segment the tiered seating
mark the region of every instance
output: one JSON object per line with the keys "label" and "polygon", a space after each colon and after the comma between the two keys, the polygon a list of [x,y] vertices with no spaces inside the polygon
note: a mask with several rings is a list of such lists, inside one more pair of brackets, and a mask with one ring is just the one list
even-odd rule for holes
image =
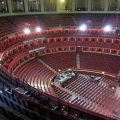
{"label": "tiered seating", "polygon": [[[109,115],[110,113],[111,115],[111,111],[115,111],[118,115],[120,110],[117,106],[120,102],[116,96],[114,94],[112,90],[107,87],[104,86],[100,84],[99,83],[92,80],[91,80],[89,76],[81,74],[78,74],[76,79],[70,83],[64,85],[66,89],[67,89],[76,94],[79,96],[81,96],[79,100],[79,98],[77,98],[73,101],[70,103],[75,104],[76,104],[82,107],[83,104],[85,106],[83,107],[90,109],[94,111],[95,110],[100,113]],[[97,104],[97,110],[95,107]],[[82,96],[82,100],[81,98]],[[92,105],[91,103],[92,101]]]}
{"label": "tiered seating", "polygon": [[7,67],[9,63],[13,60],[13,58],[9,56],[6,56],[3,61],[4,61],[4,64],[2,64],[6,67]]}
{"label": "tiered seating", "polygon": [[1,89],[0,96],[0,113],[6,117],[10,119],[19,120],[34,120],[32,119],[41,120],[50,120],[46,117],[44,117],[38,114],[37,112],[30,110],[23,100],[21,98],[17,97],[11,92],[11,88],[7,86],[6,85],[5,83],[1,83],[1,80],[0,83],[4,85],[2,86],[0,86],[0,91]]}
{"label": "tiered seating", "polygon": [[110,85],[114,86],[117,86],[118,83],[114,80],[116,78],[112,77],[102,74],[91,72],[84,71],[80,71],[80,73],[86,75],[90,77],[91,75],[97,77],[102,77],[100,78],[101,84],[103,83],[108,86],[112,86]]}
{"label": "tiered seating", "polygon": [[104,15],[96,15],[92,14],[94,15],[73,15],[76,20],[78,24],[78,25],[83,24],[83,23],[88,25],[89,26],[101,26],[102,22],[103,18],[104,20]]}
{"label": "tiered seating", "polygon": [[98,70],[111,73],[116,74],[118,73],[120,69],[119,68],[118,66],[120,66],[120,61],[119,63],[120,58],[119,56],[115,56],[104,54],[91,53],[87,53],[83,52],[84,53],[80,53],[80,62],[81,68],[91,69],[96,70]]}
{"label": "tiered seating", "polygon": [[53,78],[54,73],[45,66],[39,61],[36,59],[32,59],[34,60],[31,60],[26,63],[25,63],[15,70],[14,74],[21,79],[31,85],[35,87],[36,88],[38,88],[45,92],[49,93],[50,94],[51,94],[49,90],[48,83],[49,80],[52,76]]}
{"label": "tiered seating", "polygon": [[54,86],[53,87],[55,91],[59,97],[61,99],[66,101],[70,101],[69,100],[71,97],[73,95],[65,91],[58,87]]}
{"label": "tiered seating", "polygon": [[120,16],[118,14],[118,21],[117,19],[117,15],[107,15],[105,21],[104,20],[104,25],[112,25],[112,27],[120,27],[120,25],[118,24],[120,24],[119,20],[120,22]]}
{"label": "tiered seating", "polygon": [[69,80],[63,83],[63,87],[69,84],[77,79],[77,76],[72,77],[70,80]]}
{"label": "tiered seating", "polygon": [[27,46],[24,45],[24,47],[20,47],[15,49],[11,52],[9,52],[7,56],[10,57],[14,58],[19,55],[23,53],[24,52],[35,49],[36,48],[40,46],[38,45],[30,45],[32,46],[28,45],[30,46],[25,45]]}
{"label": "tiered seating", "polygon": [[[48,15],[40,15],[39,18],[40,23],[42,27],[50,27],[63,26],[75,26],[75,24],[73,20],[71,15],[52,15],[51,17]],[[51,21],[51,24],[49,24],[49,21]]]}
{"label": "tiered seating", "polygon": [[13,22],[16,26],[18,26],[17,32],[18,31],[24,31],[22,30],[26,27],[32,29],[36,27],[37,26],[39,26],[39,22],[37,16],[21,16],[23,17],[19,16],[21,17],[17,16],[18,17],[14,16],[16,17],[8,17],[9,20]]}
{"label": "tiered seating", "polygon": [[[40,110],[39,114],[40,113],[42,112],[40,107],[35,104],[37,104],[35,99],[38,99],[42,104],[47,106],[47,104],[49,101],[50,100],[52,103],[52,99],[53,99],[53,101],[58,99],[56,99],[48,95],[49,96],[44,97],[44,93],[40,92],[40,94],[38,94],[39,90],[34,89],[33,87],[27,86],[25,85],[21,81],[17,79],[17,81],[16,82],[12,80],[12,73],[11,75],[10,80],[10,84],[12,81],[14,82],[18,85],[22,86],[24,89],[25,90],[29,90],[27,96],[24,95],[17,92],[13,91],[15,97],[16,94],[18,98],[19,97],[23,99],[26,104],[27,105],[29,106],[31,110],[39,112],[38,111],[38,107]],[[63,89],[61,92],[61,88],[58,88],[54,86],[60,97],[63,97],[61,99],[68,101],[73,104],[80,106],[80,108],[88,109],[92,111],[97,112],[97,113],[105,115],[110,116],[109,111],[101,105],[98,105],[100,104],[94,102],[94,98],[92,102],[89,101],[91,100],[87,99],[88,95],[85,99],[83,95],[82,99],[81,97],[79,97],[78,94],[73,94],[76,96],[78,96],[78,97],[77,97],[71,101],[71,97],[73,97],[69,92],[65,92]],[[22,106],[23,102],[18,100],[21,100],[19,99],[14,98],[16,99],[18,103],[17,104],[20,102],[21,107],[16,106],[16,103],[16,102],[14,103],[15,105],[11,105],[14,106],[16,110],[21,111],[20,113],[22,113],[26,115],[25,109]],[[81,84],[83,83],[83,85],[81,86],[88,88],[90,84],[91,81],[85,80],[85,82],[82,80],[84,82],[80,82]],[[67,102],[64,106],[64,102],[63,101],[59,100],[57,101],[59,102],[61,101],[61,102],[58,108],[61,109],[62,107],[67,105]],[[32,97],[32,98],[34,102],[29,102],[33,104],[29,104],[28,96]],[[91,86],[91,91],[87,92],[89,93],[94,90],[95,83],[94,83],[92,88]],[[73,111],[72,108],[70,112],[68,112],[68,110],[66,109],[68,113],[72,114],[75,109],[75,106]],[[9,101],[5,100],[4,100],[3,96],[2,98],[4,102],[7,101],[6,104],[9,104]],[[111,111],[118,114],[116,111],[118,110],[119,112],[119,107],[118,109]],[[10,98],[11,98],[9,94],[4,93],[4,95],[8,95],[6,96]],[[77,79],[76,83],[79,87],[78,81],[80,81],[81,80]],[[106,100],[109,102],[111,100],[107,100],[110,99],[108,96],[108,99],[106,96]],[[29,69],[31,69],[31,65],[29,61],[29,65],[30,67]],[[48,111],[46,106],[43,108],[47,110],[45,111]],[[106,89],[102,86],[101,91],[103,87],[103,91]],[[9,78],[6,73],[5,76],[7,78]],[[70,119],[70,117],[69,118],[63,119],[64,120]],[[58,112],[57,114],[55,110],[54,113],[58,115]],[[82,113],[80,111],[80,115],[79,116],[84,113]],[[17,83],[17,82],[21,83],[21,85]],[[112,96],[111,98],[112,100],[114,100]],[[106,92],[110,91],[111,90],[107,90]],[[75,81],[73,79],[72,82],[74,82]],[[118,103],[118,101],[116,101],[114,102]],[[30,116],[33,115],[32,113],[29,114],[31,114]],[[97,96],[92,97],[95,98]],[[48,98],[50,97],[51,97],[49,100]],[[111,105],[110,103],[110,107],[111,109]],[[116,104],[115,108],[116,106],[119,104]],[[34,116],[36,119],[35,115],[35,113]],[[27,117],[29,117],[29,116],[28,114]],[[1,85],[2,87],[4,86],[2,85]],[[98,91],[100,90],[98,89],[97,89]],[[11,90],[7,91],[10,92],[10,91]],[[52,107],[50,106],[49,106],[50,108]],[[45,114],[44,114],[45,116],[47,115]],[[111,116],[112,118],[114,117],[112,116]],[[89,119],[89,117],[86,118]],[[2,73],[4,76],[3,72]],[[72,84],[75,85],[74,83]],[[64,117],[66,116],[61,116]],[[54,118],[56,117],[51,117]],[[87,117],[82,117],[85,118]],[[26,68],[28,69],[28,67]],[[82,76],[84,76],[83,74]],[[84,83],[86,82],[86,84]],[[88,81],[88,85],[87,83]],[[91,94],[93,94],[92,92]],[[6,99],[6,97],[4,98]],[[65,96],[65,100],[64,98]],[[46,101],[45,99],[46,97]],[[112,105],[114,105],[113,103]],[[22,107],[22,111],[21,110]],[[79,112],[77,113],[79,114]],[[32,116],[31,118],[33,118]],[[58,120],[60,120],[59,118]],[[38,65],[37,66],[38,68]],[[85,84],[85,87],[84,85]],[[97,95],[97,92],[96,93]],[[61,95],[62,93],[62,96]],[[89,95],[90,97],[90,94]],[[51,116],[51,113],[50,114]]]}
{"label": "tiered seating", "polygon": [[[65,88],[69,90],[77,96],[76,98],[71,101],[72,96],[73,95],[68,92],[67,92],[62,89],[55,86],[53,86],[54,90],[58,94],[59,98],[69,102],[69,99],[71,103],[101,114],[110,116],[111,112],[115,112],[119,115],[120,108],[116,107],[120,104],[118,101],[120,101],[114,95],[109,86],[111,85],[116,86],[116,82],[113,81],[113,78],[105,77],[107,76],[102,76],[101,81],[103,81],[98,83],[96,82],[90,81],[89,77],[90,77],[91,74],[96,76],[100,76],[99,75],[94,73],[91,73],[79,72],[83,74],[81,76],[81,74],[64,84]],[[76,15],[73,16],[75,17],[71,17],[71,15],[60,15],[60,17],[57,16],[59,15],[53,15],[50,19],[50,16],[42,15],[39,16],[39,21],[38,21],[37,17],[33,16],[29,16],[30,19],[28,19],[27,24],[25,19],[29,17],[8,17],[14,24],[18,26],[18,30],[22,30],[25,26],[30,28],[34,28],[39,25],[40,21],[41,26],[45,27],[62,26],[74,26],[76,21],[72,20],[75,18],[77,21],[77,23],[82,24],[83,21],[86,21],[87,24],[91,24],[88,26],[100,26],[103,21],[104,17],[104,15],[97,16],[93,15],[81,15],[80,17]],[[20,78],[22,80],[32,86],[39,89],[44,92],[49,93],[47,94],[52,94],[49,87],[48,82],[54,75],[55,74],[38,60],[37,59],[33,59],[23,64],[14,71],[14,74]],[[83,52],[84,53],[80,53],[80,67],[83,68],[89,69],[98,70],[111,73],[116,74],[118,73],[120,64],[119,61],[119,56],[104,54],[91,53]],[[76,53],[74,52],[63,52],[61,47],[61,53],[55,53],[49,54],[49,49],[45,50],[46,55],[41,55],[40,59],[41,59],[48,65],[56,70],[60,69],[60,70],[72,68],[76,66]],[[25,51],[32,49],[33,49],[38,45],[35,43],[36,46],[32,45],[32,42],[31,44],[28,48],[26,44],[25,46],[25,50],[24,47],[19,49],[18,47],[14,48],[15,50],[11,51],[11,55],[10,52],[4,59],[4,63],[3,65],[7,67],[10,62],[11,62],[13,58]],[[8,101],[9,94],[6,98],[6,94],[5,94],[0,97],[2,105],[5,101],[8,106],[0,106],[0,112],[6,114],[10,108],[11,107],[15,108],[20,112],[23,107],[19,106],[16,101],[14,106],[8,103],[11,102],[9,101],[14,102],[12,100]],[[1,46],[1,51],[3,51],[16,43],[17,45],[17,40],[23,44],[22,42],[29,39],[34,38],[32,34],[31,36],[33,37],[28,38],[26,34],[20,37],[9,38],[10,44],[6,41],[3,42]],[[64,34],[64,30],[49,31],[47,30],[42,32],[41,32],[43,36],[48,35],[55,32],[56,36],[59,33],[63,32]],[[85,32],[91,35],[97,34],[95,33],[99,34],[99,30],[86,30]],[[8,25],[6,24],[9,24],[1,18],[0,22],[10,28],[13,25]],[[8,29],[4,31],[7,27],[0,29],[3,31],[1,35],[4,34],[9,34],[5,31],[9,31],[12,32],[12,30]],[[104,43],[105,44],[107,43],[112,45],[113,46],[112,42],[113,42],[111,39],[109,43],[109,40],[105,40]],[[65,30],[65,35],[69,35],[69,33],[73,30]],[[43,44],[47,42],[53,41],[49,39],[45,40],[44,40]],[[113,19],[110,19],[112,20],[116,23],[114,15],[109,17],[113,17]],[[11,113],[14,117],[10,116],[8,116],[14,120],[15,114]],[[65,39],[61,39],[60,37],[61,41],[65,42],[67,40]],[[69,38],[69,43],[72,43],[72,37],[70,40]],[[60,41],[56,38],[54,38],[54,41]],[[95,40],[91,39],[90,43],[95,42],[93,41]],[[51,22],[52,21],[50,25],[49,23],[49,18]],[[24,112],[27,110],[25,109],[21,111]],[[94,20],[97,19],[99,18],[99,21]],[[40,46],[41,41],[38,43]],[[95,41],[98,41],[97,37]],[[78,32],[76,31],[76,33],[80,33]],[[73,41],[75,41],[74,37]],[[114,22],[113,25],[115,25]],[[91,23],[92,20],[92,25]],[[109,22],[112,23],[111,21]],[[20,115],[19,113],[17,114]]]}
{"label": "tiered seating", "polygon": [[[66,26],[74,26],[79,25],[84,23],[91,27],[95,27],[99,28],[101,26],[110,24],[114,27],[116,27],[116,23],[119,28],[119,20],[120,18],[118,14],[118,22],[116,16],[117,15],[107,15],[107,18],[106,15],[101,15],[103,14],[97,15],[87,15],[89,14],[84,15],[80,15],[76,14],[68,15],[69,14],[61,15],[63,14],[59,15],[53,14],[52,16],[50,15],[40,15],[34,16],[36,15],[28,16],[6,17],[8,20],[8,21],[5,21],[4,17],[0,18],[0,22],[2,26],[1,25],[1,30],[0,37],[14,32],[18,32],[23,31],[24,28],[26,27],[31,29],[35,29],[36,26],[39,26],[43,28],[54,27],[59,26],[57,27]],[[52,23],[50,24],[49,25],[49,20]],[[17,28],[13,26],[17,26],[19,28]],[[9,20],[10,22],[8,22]]]}
{"label": "tiered seating", "polygon": [[76,66],[76,53],[74,52],[64,52],[62,53],[57,53],[45,55],[40,57],[41,59],[49,65],[56,70],[61,69],[65,69],[72,68]]}
{"label": "tiered seating", "polygon": [[4,36],[5,35],[10,34],[16,32],[16,28],[11,24],[7,21],[6,21],[4,17],[2,18],[0,18],[0,37]]}

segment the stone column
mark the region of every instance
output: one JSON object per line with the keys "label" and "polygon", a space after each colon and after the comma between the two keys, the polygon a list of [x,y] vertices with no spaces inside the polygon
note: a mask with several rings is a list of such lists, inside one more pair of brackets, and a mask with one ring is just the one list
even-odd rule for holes
{"label": "stone column", "polygon": [[17,1],[16,3],[17,5],[17,10],[20,10],[20,2]]}
{"label": "stone column", "polygon": [[56,0],[56,11],[59,12],[60,10],[60,2],[59,1],[61,0]]}
{"label": "stone column", "polygon": [[28,0],[24,0],[24,4],[25,12],[26,12],[30,11],[28,9]]}
{"label": "stone column", "polygon": [[41,8],[41,12],[44,12],[44,0],[40,0]]}
{"label": "stone column", "polygon": [[88,11],[91,11],[92,5],[92,0],[88,0]]}
{"label": "stone column", "polygon": [[103,12],[104,9],[104,0],[102,0],[101,3],[101,8]]}
{"label": "stone column", "polygon": [[119,12],[120,10],[120,0],[118,0],[118,6],[117,7]]}
{"label": "stone column", "polygon": [[72,11],[75,11],[75,4],[76,0],[72,0]]}
{"label": "stone column", "polygon": [[86,12],[88,9],[88,2],[89,1],[85,0],[85,4]]}
{"label": "stone column", "polygon": [[95,5],[95,4],[94,0],[92,0],[91,3],[91,10],[93,10],[93,8]]}
{"label": "stone column", "polygon": [[61,11],[65,11],[65,1],[61,1],[63,2],[60,2],[60,9]]}
{"label": "stone column", "polygon": [[10,13],[12,13],[12,4],[11,0],[7,0],[7,4],[9,12]]}
{"label": "stone column", "polygon": [[38,1],[36,1],[36,10],[38,10]]}
{"label": "stone column", "polygon": [[104,11],[108,11],[109,4],[109,0],[104,0],[105,5],[104,6]]}

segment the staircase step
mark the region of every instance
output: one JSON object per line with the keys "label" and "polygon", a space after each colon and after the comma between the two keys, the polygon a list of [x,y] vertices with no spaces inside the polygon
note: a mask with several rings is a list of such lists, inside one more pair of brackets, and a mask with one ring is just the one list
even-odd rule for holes
{"label": "staircase step", "polygon": [[78,24],[74,16],[72,16],[72,18],[75,24],[77,25]]}
{"label": "staircase step", "polygon": [[77,68],[80,68],[80,56],[78,52],[76,55],[76,64]]}

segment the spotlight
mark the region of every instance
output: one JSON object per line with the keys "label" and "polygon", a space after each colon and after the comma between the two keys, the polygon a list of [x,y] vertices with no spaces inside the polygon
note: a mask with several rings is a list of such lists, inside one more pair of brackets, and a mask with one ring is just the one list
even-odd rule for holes
{"label": "spotlight", "polygon": [[108,32],[109,31],[113,28],[109,25],[108,25],[104,27],[104,31]]}
{"label": "spotlight", "polygon": [[85,31],[87,29],[87,25],[85,24],[83,24],[80,26],[80,30]]}
{"label": "spotlight", "polygon": [[40,32],[41,30],[41,28],[40,27],[36,27],[36,32]]}
{"label": "spotlight", "polygon": [[113,90],[116,88],[112,87],[112,91]]}
{"label": "spotlight", "polygon": [[103,72],[102,70],[102,74],[105,74],[104,70]]}
{"label": "spotlight", "polygon": [[26,28],[23,30],[25,34],[29,34],[30,32],[31,31],[27,28]]}
{"label": "spotlight", "polygon": [[58,72],[61,72],[60,68],[59,70],[58,68]]}

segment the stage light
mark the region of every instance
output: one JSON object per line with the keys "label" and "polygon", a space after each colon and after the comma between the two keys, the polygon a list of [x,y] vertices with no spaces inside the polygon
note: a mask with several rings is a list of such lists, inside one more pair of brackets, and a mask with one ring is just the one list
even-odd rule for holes
{"label": "stage light", "polygon": [[105,74],[104,70],[103,72],[102,70],[102,74]]}
{"label": "stage light", "polygon": [[23,30],[25,34],[29,34],[30,32],[31,31],[27,28],[26,28]]}
{"label": "stage light", "polygon": [[36,27],[36,32],[40,32],[41,30],[41,28],[40,27]]}
{"label": "stage light", "polygon": [[113,90],[116,88],[112,87],[112,91]]}
{"label": "stage light", "polygon": [[82,24],[79,29],[83,31],[85,31],[87,29],[87,25],[86,24]]}
{"label": "stage light", "polygon": [[58,68],[58,72],[61,72],[60,68],[59,70]]}
{"label": "stage light", "polygon": [[108,25],[104,27],[104,31],[108,32],[109,31],[113,28],[109,25]]}

